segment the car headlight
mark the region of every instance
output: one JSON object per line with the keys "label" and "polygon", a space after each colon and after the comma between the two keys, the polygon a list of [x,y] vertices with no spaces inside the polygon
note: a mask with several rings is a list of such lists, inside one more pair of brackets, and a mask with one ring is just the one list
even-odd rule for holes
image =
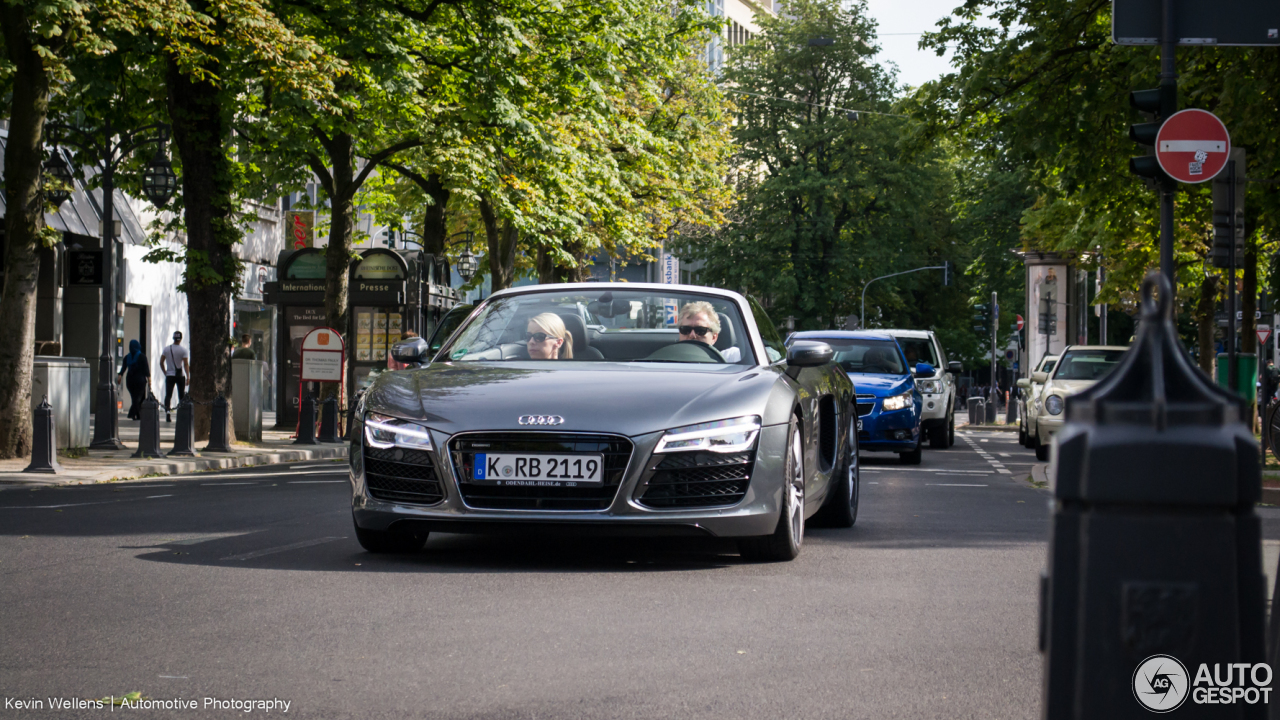
{"label": "car headlight", "polygon": [[371,447],[383,449],[395,447],[424,450],[431,449],[431,441],[429,431],[424,426],[408,421],[372,412],[368,412],[363,423],[366,444]]}
{"label": "car headlight", "polygon": [[737,418],[686,426],[667,430],[654,451],[655,454],[660,453],[700,450],[721,453],[730,453],[748,450],[753,446],[761,427],[759,416],[745,416]]}
{"label": "car headlight", "polygon": [[1058,415],[1062,413],[1064,405],[1063,398],[1058,395],[1049,395],[1044,402],[1044,406],[1048,413],[1052,415]]}
{"label": "car headlight", "polygon": [[884,411],[894,411],[904,409],[911,406],[913,402],[912,393],[913,392],[909,391],[901,394],[885,398],[882,403],[882,407]]}
{"label": "car headlight", "polygon": [[942,382],[936,379],[917,380],[916,383],[917,387],[922,393],[929,394],[936,394],[942,392]]}

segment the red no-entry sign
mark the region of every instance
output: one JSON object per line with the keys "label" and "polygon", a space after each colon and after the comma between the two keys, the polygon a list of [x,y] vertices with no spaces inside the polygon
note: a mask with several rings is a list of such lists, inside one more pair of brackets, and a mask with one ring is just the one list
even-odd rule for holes
{"label": "red no-entry sign", "polygon": [[1226,166],[1230,151],[1230,139],[1227,130],[1221,121],[1213,114],[1199,109],[1188,109],[1176,113],[1163,123],[1158,133],[1156,143],[1156,155],[1159,163],[1164,172],[1179,182],[1196,184],[1211,180]]}
{"label": "red no-entry sign", "polygon": [[1016,331],[1021,331],[1024,326],[1024,318],[1020,315],[1016,315]]}

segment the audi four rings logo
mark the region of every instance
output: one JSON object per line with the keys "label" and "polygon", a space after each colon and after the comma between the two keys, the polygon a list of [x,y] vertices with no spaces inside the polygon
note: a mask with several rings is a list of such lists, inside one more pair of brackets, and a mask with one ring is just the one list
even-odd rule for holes
{"label": "audi four rings logo", "polygon": [[559,425],[564,422],[564,418],[557,415],[525,415],[518,418],[518,423],[522,425]]}

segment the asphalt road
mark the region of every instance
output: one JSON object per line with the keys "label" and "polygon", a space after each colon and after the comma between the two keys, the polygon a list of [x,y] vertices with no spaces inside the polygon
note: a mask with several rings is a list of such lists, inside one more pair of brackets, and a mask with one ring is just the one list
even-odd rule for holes
{"label": "asphalt road", "polygon": [[[788,564],[742,564],[732,543],[720,540],[509,538],[433,535],[421,555],[391,557],[366,555],[353,539],[344,465],[328,462],[103,486],[0,491],[0,699],[96,698],[136,691],[156,700],[288,699],[290,718],[1029,718],[1039,714],[1040,658],[1036,648],[1037,578],[1044,561],[1049,495],[1026,482],[1034,457],[1006,433],[961,433],[952,450],[926,450],[922,466],[902,467],[892,455],[865,454],[861,514],[852,530],[809,529],[801,558]],[[0,717],[102,717],[102,711],[53,712],[0,709]],[[243,711],[145,711],[148,717],[243,716]]]}

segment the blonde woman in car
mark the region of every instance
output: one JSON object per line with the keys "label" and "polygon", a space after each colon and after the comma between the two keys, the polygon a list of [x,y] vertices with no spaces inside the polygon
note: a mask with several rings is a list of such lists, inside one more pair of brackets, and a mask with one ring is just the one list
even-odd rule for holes
{"label": "blonde woman in car", "polygon": [[530,359],[572,359],[572,340],[562,319],[556,313],[542,313],[531,318],[528,322],[526,334],[526,346]]}

